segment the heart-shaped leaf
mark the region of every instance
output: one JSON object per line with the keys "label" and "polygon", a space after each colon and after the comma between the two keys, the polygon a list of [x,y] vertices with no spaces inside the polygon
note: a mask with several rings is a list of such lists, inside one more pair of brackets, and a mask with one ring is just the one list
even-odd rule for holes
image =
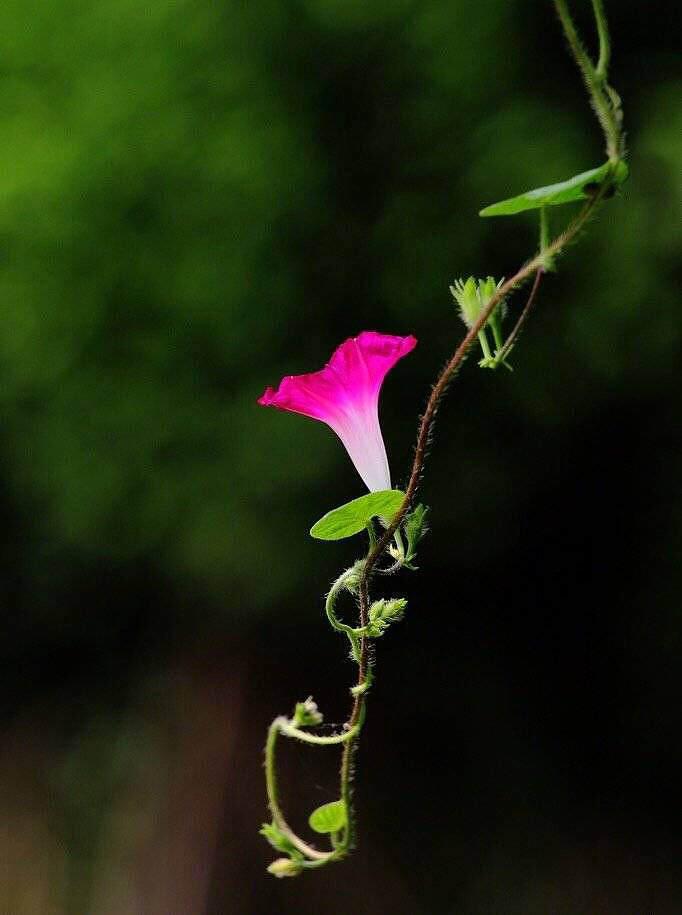
{"label": "heart-shaped leaf", "polygon": [[309,818],[309,824],[312,829],[318,833],[323,834],[334,833],[339,831],[346,826],[347,821],[346,806],[343,800],[333,801],[317,808],[312,812]]}
{"label": "heart-shaped leaf", "polygon": [[612,177],[615,185],[621,185],[628,177],[629,169],[625,162],[620,161],[614,166],[608,162],[599,167],[579,174],[565,181],[529,191],[517,196],[490,205],[481,210],[479,215],[483,217],[511,215],[528,210],[569,203],[588,198],[593,195],[608,177]]}
{"label": "heart-shaped leaf", "polygon": [[399,490],[390,489],[369,493],[328,512],[311,528],[310,533],[315,538],[325,540],[337,540],[349,537],[365,529],[367,523],[371,518],[379,516],[383,518],[390,519],[395,515],[404,499],[405,494]]}

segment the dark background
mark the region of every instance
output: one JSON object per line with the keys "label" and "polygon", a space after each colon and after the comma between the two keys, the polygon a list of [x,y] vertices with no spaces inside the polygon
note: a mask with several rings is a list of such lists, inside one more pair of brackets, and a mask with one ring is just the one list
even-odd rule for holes
{"label": "dark background", "polygon": [[[418,336],[420,346],[389,376],[382,399],[382,421],[396,485],[405,481],[419,412],[434,376],[463,333],[447,289],[457,275],[510,275],[534,249],[534,214],[494,221],[475,215],[487,203],[600,164],[602,141],[548,1],[252,0],[248,3],[150,0],[5,0],[0,9],[0,456],[1,565],[0,910],[8,915],[381,915],[665,915],[682,911],[680,673],[679,230],[682,165],[682,100],[677,3],[611,3],[614,84],[623,94],[633,176],[543,288],[539,306],[512,358],[516,372],[481,372],[470,359],[441,412],[422,493],[433,513],[418,572],[395,583],[411,599],[407,620],[383,639],[356,779],[360,845],[348,862],[289,882],[264,873],[272,854],[256,833],[266,813],[260,757],[267,724],[312,692],[330,721],[344,719],[353,668],[323,619],[321,595],[360,543],[314,543],[307,529],[324,512],[363,490],[335,436],[319,424],[254,405],[265,384],[321,366],[338,342],[365,329]],[[292,820],[303,829],[309,809],[335,797],[334,752],[285,747],[283,788]],[[572,4],[591,41],[589,3]]]}

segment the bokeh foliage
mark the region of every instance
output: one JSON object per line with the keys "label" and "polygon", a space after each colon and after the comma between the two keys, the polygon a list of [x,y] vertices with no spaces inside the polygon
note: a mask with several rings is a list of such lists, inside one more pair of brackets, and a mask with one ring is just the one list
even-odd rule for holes
{"label": "bokeh foliage", "polygon": [[[11,717],[32,701],[54,703],[55,718],[76,733],[115,682],[118,704],[187,640],[227,642],[246,658],[266,626],[288,647],[309,642],[314,672],[320,595],[336,567],[354,554],[308,538],[309,525],[328,509],[363,492],[346,455],[322,426],[255,408],[255,397],[283,374],[317,369],[340,340],[364,329],[416,334],[421,345],[385,386],[383,417],[396,486],[405,480],[417,414],[434,374],[462,332],[447,289],[456,275],[509,275],[533,249],[537,230],[532,213],[497,223],[476,216],[485,203],[573,175],[602,161],[601,141],[547,1],[292,0],[133,2],[127,0],[5,0],[0,7],[0,383],[5,634],[2,652],[9,680],[3,704]],[[447,573],[489,580],[491,567],[505,568],[504,612],[523,614],[528,596],[505,563],[541,544],[549,568],[574,580],[588,568],[587,595],[615,594],[631,638],[651,611],[650,653],[633,666],[666,707],[681,688],[668,667],[679,644],[674,551],[682,512],[672,451],[679,422],[676,361],[679,354],[679,227],[682,192],[682,74],[675,70],[674,3],[642,5],[609,3],[614,36],[613,81],[624,96],[632,178],[543,291],[539,310],[515,353],[515,375],[480,373],[470,363],[442,415],[426,483],[435,533],[422,552],[424,601],[437,614]],[[91,770],[88,740],[67,753],[65,772]],[[459,911],[474,913],[478,872],[474,868]],[[566,544],[542,543],[543,524],[566,529]],[[438,897],[423,887],[411,899],[432,913]],[[264,705],[290,700],[266,679]],[[434,856],[445,855],[447,830],[434,828]],[[568,512],[566,492],[576,492],[583,514]],[[578,587],[557,604],[569,616]],[[574,567],[571,558],[581,541],[590,546]],[[457,613],[466,614],[471,595],[464,589]],[[259,776],[258,735],[250,762]],[[80,813],[64,814],[79,835]],[[671,724],[664,711],[658,746]],[[273,668],[283,661],[271,642]]]}

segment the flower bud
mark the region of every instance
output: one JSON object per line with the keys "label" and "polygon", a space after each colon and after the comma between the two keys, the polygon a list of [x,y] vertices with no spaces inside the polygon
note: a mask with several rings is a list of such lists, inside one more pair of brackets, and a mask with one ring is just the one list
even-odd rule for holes
{"label": "flower bud", "polygon": [[470,328],[474,325],[481,311],[481,305],[476,284],[474,277],[470,277],[465,281],[460,279],[455,281],[454,285],[450,286],[450,290],[459,307],[461,317],[466,326]]}
{"label": "flower bud", "polygon": [[304,702],[300,702],[296,704],[295,710],[292,722],[296,727],[307,726],[315,726],[321,724],[323,720],[323,716],[319,711],[317,705],[310,695]]}
{"label": "flower bud", "polygon": [[293,877],[298,876],[303,869],[300,863],[289,858],[279,858],[274,861],[267,867],[267,871],[274,876],[278,878]]}
{"label": "flower bud", "polygon": [[353,566],[346,570],[343,583],[346,589],[353,594],[357,594],[358,592],[366,560],[362,559],[355,562]]}
{"label": "flower bud", "polygon": [[[491,276],[477,281],[474,277],[469,277],[466,281],[458,280],[449,288],[459,307],[461,317],[466,326],[470,328],[474,325],[483,311],[502,284],[503,280],[498,283]],[[504,302],[500,302],[495,311],[503,318],[505,307]]]}
{"label": "flower bud", "polygon": [[371,637],[377,638],[384,634],[389,625],[402,619],[408,601],[404,599],[381,599],[374,602],[369,609],[369,620],[367,634]]}

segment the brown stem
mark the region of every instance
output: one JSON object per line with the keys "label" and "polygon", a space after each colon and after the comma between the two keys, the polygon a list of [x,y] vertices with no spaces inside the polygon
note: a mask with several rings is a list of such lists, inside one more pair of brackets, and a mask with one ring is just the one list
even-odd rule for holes
{"label": "brown stem", "polygon": [[[374,567],[408,512],[419,486],[432,427],[441,401],[451,381],[499,302],[513,290],[529,279],[532,274],[536,274],[534,286],[525,309],[512,333],[517,333],[531,308],[546,261],[558,254],[573,241],[589,220],[611,186],[611,181],[605,180],[597,192],[593,195],[566,229],[499,288],[461,342],[435,382],[420,422],[411,473],[401,506],[389,525],[370,551],[365,563],[359,586],[359,625],[363,628],[367,626],[369,601],[368,588]],[[369,641],[361,637],[357,687],[348,723],[349,728],[358,723],[364,710],[365,693],[369,661]],[[351,772],[359,734],[344,744],[341,765],[341,783],[343,796],[348,814],[349,846],[352,842]]]}
{"label": "brown stem", "polygon": [[496,356],[501,362],[510,351],[516,340],[534,305],[537,295],[542,277],[545,273],[542,267],[537,270],[531,291],[527,301],[515,325],[501,349]]}
{"label": "brown stem", "polygon": [[[368,611],[368,586],[375,564],[386,548],[408,511],[419,486],[425,460],[427,447],[437,410],[450,382],[463,362],[468,352],[500,301],[514,289],[524,283],[534,273],[540,274],[547,259],[557,255],[572,242],[594,213],[610,186],[608,179],[590,199],[566,229],[545,248],[522,267],[497,290],[459,345],[434,384],[419,426],[412,469],[403,501],[398,511],[367,557],[360,583],[360,626],[366,626]],[[366,639],[361,640],[358,686],[362,687],[365,683],[368,663],[368,648]],[[349,721],[351,725],[358,720],[363,696],[356,696]],[[345,747],[345,752],[351,751],[350,742]]]}

